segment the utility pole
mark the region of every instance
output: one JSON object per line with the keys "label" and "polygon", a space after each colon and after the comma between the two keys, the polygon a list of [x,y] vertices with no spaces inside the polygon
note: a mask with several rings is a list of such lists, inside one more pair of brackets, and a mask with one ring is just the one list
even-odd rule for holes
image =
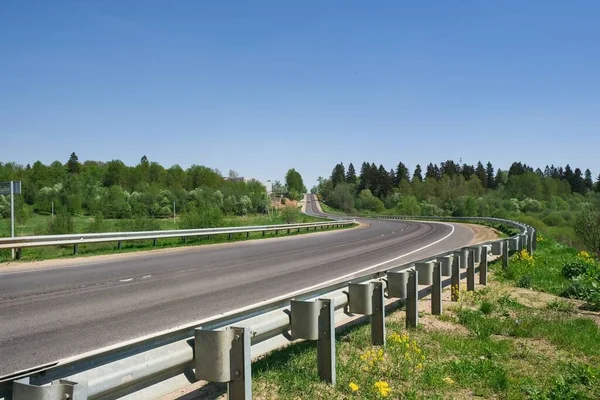
{"label": "utility pole", "polygon": [[[10,181],[10,186],[11,208],[11,237],[14,238],[15,236],[15,227],[14,206],[14,181]],[[11,250],[11,259],[15,259],[15,250],[13,247]]]}
{"label": "utility pole", "polygon": [[175,225],[176,223],[176,203],[174,200],[173,205],[173,219]]}

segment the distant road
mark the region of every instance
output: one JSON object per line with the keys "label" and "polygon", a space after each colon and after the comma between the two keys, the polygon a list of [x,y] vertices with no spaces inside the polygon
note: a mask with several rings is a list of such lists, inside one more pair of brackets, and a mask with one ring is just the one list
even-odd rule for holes
{"label": "distant road", "polygon": [[[362,221],[365,225],[359,228],[290,237],[175,249],[115,256],[105,256],[0,267],[0,376],[31,367],[170,328],[325,282],[377,264],[382,264],[367,271],[374,272],[468,244],[474,236],[472,230],[461,225],[399,221]],[[310,195],[306,209],[308,214],[320,214],[315,200]]]}

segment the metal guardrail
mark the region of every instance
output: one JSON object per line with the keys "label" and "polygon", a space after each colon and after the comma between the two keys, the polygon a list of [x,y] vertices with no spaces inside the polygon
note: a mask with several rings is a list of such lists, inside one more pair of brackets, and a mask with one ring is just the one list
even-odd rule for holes
{"label": "metal guardrail", "polygon": [[[417,299],[432,292],[432,310],[442,311],[441,292],[443,286],[454,285],[467,275],[467,290],[474,290],[475,271],[479,269],[480,283],[487,284],[487,255],[502,255],[503,267],[508,265],[509,253],[526,248],[531,252],[535,251],[536,233],[532,227],[509,220],[486,218],[467,218],[463,219],[502,223],[518,228],[520,233],[508,239],[500,239],[437,254],[414,263],[399,265],[386,271],[346,279],[306,292],[302,291],[192,323],[186,326],[41,366],[0,378],[0,400],[113,399],[150,399],[172,392],[199,380],[214,382],[228,382],[230,399],[251,399],[251,359],[257,357],[298,339],[316,340],[318,344],[318,368],[321,379],[335,383],[335,327],[346,324],[357,315],[371,315],[373,344],[385,344],[385,318],[384,295],[393,302],[406,302],[407,326],[416,326],[418,322]],[[413,217],[394,217],[381,219],[416,219]],[[451,276],[444,281],[441,276]],[[419,290],[419,284],[427,287]]]}
{"label": "metal guardrail", "polygon": [[74,245],[74,255],[78,252],[78,245],[89,243],[117,242],[120,249],[122,241],[141,240],[154,240],[155,246],[158,239],[175,238],[183,238],[224,234],[230,235],[242,233],[249,234],[255,232],[277,232],[287,230],[314,229],[327,227],[349,225],[356,221],[347,219],[341,220],[336,220],[312,223],[288,224],[253,226],[196,229],[128,232],[73,234],[60,235],[28,236],[9,238],[0,238],[0,249],[16,249],[19,259],[22,248],[67,245]]}

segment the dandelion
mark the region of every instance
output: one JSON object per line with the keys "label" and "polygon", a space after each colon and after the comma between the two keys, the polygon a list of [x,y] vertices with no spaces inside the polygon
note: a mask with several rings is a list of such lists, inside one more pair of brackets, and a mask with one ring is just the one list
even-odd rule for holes
{"label": "dandelion", "polygon": [[353,392],[355,392],[359,390],[359,386],[355,383],[354,382],[350,382],[349,385],[350,390]]}
{"label": "dandelion", "polygon": [[449,377],[446,377],[442,380],[446,383],[449,384],[453,384],[455,383],[453,379]]}
{"label": "dandelion", "polygon": [[418,370],[422,370],[423,366],[422,363],[418,363],[420,364],[417,364],[416,369]]}
{"label": "dandelion", "polygon": [[377,381],[374,385],[375,390],[377,390],[378,394],[382,397],[387,397],[391,391],[391,388],[390,388],[388,383],[384,381]]}

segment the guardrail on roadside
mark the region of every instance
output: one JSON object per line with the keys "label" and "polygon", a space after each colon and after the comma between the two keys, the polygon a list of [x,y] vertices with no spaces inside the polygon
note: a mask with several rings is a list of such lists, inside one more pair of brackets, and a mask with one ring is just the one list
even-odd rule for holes
{"label": "guardrail on roadside", "polygon": [[116,242],[119,250],[122,246],[122,242],[133,240],[153,240],[156,247],[158,239],[173,238],[183,238],[184,242],[189,237],[206,236],[227,234],[230,240],[233,234],[246,233],[248,237],[252,232],[262,232],[264,237],[266,232],[277,232],[287,230],[289,234],[295,228],[298,232],[302,229],[313,229],[354,224],[355,220],[343,219],[312,223],[287,224],[254,226],[196,229],[131,232],[99,233],[32,236],[26,236],[10,238],[0,238],[0,249],[15,249],[18,260],[23,248],[65,245],[73,245],[73,253],[77,254],[79,244],[110,242]]}
{"label": "guardrail on roadside", "polygon": [[[199,380],[228,383],[230,399],[251,399],[251,359],[257,357],[298,339],[315,340],[318,344],[318,369],[320,378],[331,383],[335,382],[335,327],[346,324],[356,316],[371,316],[373,345],[385,345],[385,297],[394,303],[402,302],[406,304],[407,327],[418,325],[418,299],[432,293],[432,313],[442,313],[441,291],[444,286],[459,284],[461,279],[467,277],[467,290],[475,289],[475,272],[479,270],[479,284],[487,284],[488,254],[501,256],[504,268],[508,265],[509,254],[526,248],[531,252],[535,251],[536,233],[532,227],[509,220],[478,218],[466,218],[507,224],[518,228],[521,233],[506,239],[500,239],[437,254],[413,263],[396,266],[385,271],[344,280],[306,292],[302,291],[192,323],[186,326],[41,366],[0,378],[0,400],[113,399],[150,399],[172,392]],[[391,219],[416,219],[412,217],[394,217]]]}

